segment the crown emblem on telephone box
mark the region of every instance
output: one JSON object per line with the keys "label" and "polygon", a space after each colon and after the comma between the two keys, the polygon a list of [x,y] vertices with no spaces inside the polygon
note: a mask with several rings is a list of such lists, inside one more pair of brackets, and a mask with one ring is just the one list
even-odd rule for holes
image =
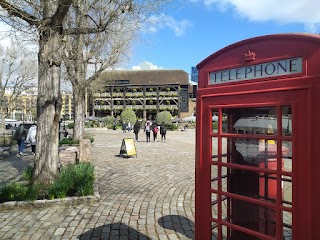
{"label": "crown emblem on telephone box", "polygon": [[247,51],[243,53],[244,61],[246,62],[250,61],[254,61],[256,57],[256,53],[252,51],[250,49],[248,50]]}

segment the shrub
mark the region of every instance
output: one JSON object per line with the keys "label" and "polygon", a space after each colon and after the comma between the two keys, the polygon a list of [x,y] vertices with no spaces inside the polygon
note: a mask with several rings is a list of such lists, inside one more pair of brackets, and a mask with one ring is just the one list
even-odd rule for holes
{"label": "shrub", "polygon": [[136,119],[136,115],[135,112],[131,109],[124,109],[126,110],[122,111],[121,116],[121,120],[124,122],[129,123],[127,122],[135,123],[137,118]]}
{"label": "shrub", "polygon": [[84,123],[86,128],[90,128],[94,126],[93,125],[92,121],[87,121]]}
{"label": "shrub", "polygon": [[34,168],[30,166],[28,166],[27,169],[24,170],[22,174],[23,175],[23,179],[29,182],[31,182],[33,175]]}
{"label": "shrub", "polygon": [[39,194],[40,185],[36,184],[32,185],[27,184],[27,185],[21,183],[13,182],[6,185],[0,189],[0,202],[12,201],[33,200],[37,199]]}
{"label": "shrub", "polygon": [[94,170],[94,166],[89,163],[83,163],[76,165],[71,165],[63,168],[53,184],[49,185],[31,184],[31,180],[33,175],[33,168],[29,167],[23,172],[23,176],[25,180],[29,180],[27,184],[23,183],[12,182],[6,185],[0,189],[0,203],[8,201],[14,201],[33,200],[47,198],[51,199],[58,198],[64,198],[68,196],[78,196],[93,195]]}
{"label": "shrub", "polygon": [[86,135],[82,138],[85,139],[89,139],[92,144],[94,141],[94,137],[91,135]]}
{"label": "shrub", "polygon": [[159,113],[158,113],[156,117],[156,121],[158,124],[167,125],[172,125],[172,120],[171,122],[172,117],[171,113],[167,111],[163,111]]}
{"label": "shrub", "polygon": [[6,146],[4,147],[12,145],[16,142],[14,141],[13,140],[13,139],[11,135],[7,134],[1,134],[0,137],[0,146]]}
{"label": "shrub", "polygon": [[94,166],[89,163],[83,163],[81,164],[68,166],[62,169],[58,177],[54,183],[49,187],[48,192],[48,196],[50,199],[59,198],[63,198],[69,196],[83,196],[93,194],[94,170]]}
{"label": "shrub", "polygon": [[65,139],[61,139],[59,142],[59,145],[61,145],[65,144],[66,145],[79,144],[79,141],[78,140],[74,140],[71,138],[63,138]]}
{"label": "shrub", "polygon": [[168,131],[169,130],[177,130],[178,128],[178,126],[171,124],[169,125],[165,125]]}
{"label": "shrub", "polygon": [[106,126],[110,125],[114,125],[115,123],[115,117],[111,116],[107,116],[103,118],[103,120]]}
{"label": "shrub", "polygon": [[74,123],[72,122],[73,123],[68,123],[67,126],[68,129],[73,129],[74,127]]}

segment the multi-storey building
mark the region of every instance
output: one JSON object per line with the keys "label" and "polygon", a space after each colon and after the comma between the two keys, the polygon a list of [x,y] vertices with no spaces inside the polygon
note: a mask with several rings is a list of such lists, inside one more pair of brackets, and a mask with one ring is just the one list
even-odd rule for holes
{"label": "multi-storey building", "polygon": [[170,112],[174,116],[181,118],[185,117],[189,115],[188,89],[189,83],[188,74],[182,70],[129,70],[125,71],[115,71],[105,72],[101,77],[101,84],[92,96],[89,106],[90,114],[99,117],[110,116],[118,116],[124,109],[129,108],[135,111],[136,115],[140,118],[147,119],[154,118],[158,112],[166,110]]}
{"label": "multi-storey building", "polygon": [[[12,92],[9,87],[6,91],[4,98],[4,102],[7,107],[6,111],[7,117],[21,121],[29,121],[31,122],[36,120],[37,108],[37,97],[38,91],[37,87],[31,87],[26,90],[22,92],[19,96],[15,97],[13,102],[9,104],[9,99],[11,98]],[[73,100],[72,94],[68,92],[62,91],[62,101],[61,118],[66,119],[72,119],[74,114],[73,104]]]}

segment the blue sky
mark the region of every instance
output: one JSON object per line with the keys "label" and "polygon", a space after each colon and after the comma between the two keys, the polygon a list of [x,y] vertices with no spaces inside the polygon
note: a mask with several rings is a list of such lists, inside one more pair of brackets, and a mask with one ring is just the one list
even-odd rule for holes
{"label": "blue sky", "polygon": [[144,61],[150,62],[157,67],[165,69],[182,69],[190,74],[191,67],[196,65],[211,54],[226,46],[244,39],[268,34],[305,32],[314,33],[320,33],[320,0],[185,0],[175,5],[159,16],[153,16],[154,25],[150,30],[143,35],[145,44],[141,44],[135,47],[133,55],[128,64],[127,68],[138,65]]}

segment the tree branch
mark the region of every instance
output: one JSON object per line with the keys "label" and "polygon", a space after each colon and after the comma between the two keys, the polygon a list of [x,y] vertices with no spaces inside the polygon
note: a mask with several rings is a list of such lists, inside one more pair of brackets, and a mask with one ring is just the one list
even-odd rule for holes
{"label": "tree branch", "polygon": [[0,6],[7,11],[8,14],[12,16],[17,17],[23,20],[29,24],[32,25],[38,26],[40,23],[40,21],[34,16],[16,7],[9,3],[5,0],[0,0]]}
{"label": "tree branch", "polygon": [[61,26],[62,28],[62,23],[66,16],[69,10],[71,3],[72,5],[73,0],[64,0],[63,3],[60,3],[54,15],[52,16],[50,25],[54,27],[57,26]]}
{"label": "tree branch", "polygon": [[108,20],[108,21],[101,25],[101,24],[96,27],[92,28],[78,28],[80,27],[74,28],[64,29],[63,32],[64,35],[68,35],[85,34],[92,34],[97,33],[104,32],[109,25],[116,20],[118,16],[115,14],[111,14]]}

